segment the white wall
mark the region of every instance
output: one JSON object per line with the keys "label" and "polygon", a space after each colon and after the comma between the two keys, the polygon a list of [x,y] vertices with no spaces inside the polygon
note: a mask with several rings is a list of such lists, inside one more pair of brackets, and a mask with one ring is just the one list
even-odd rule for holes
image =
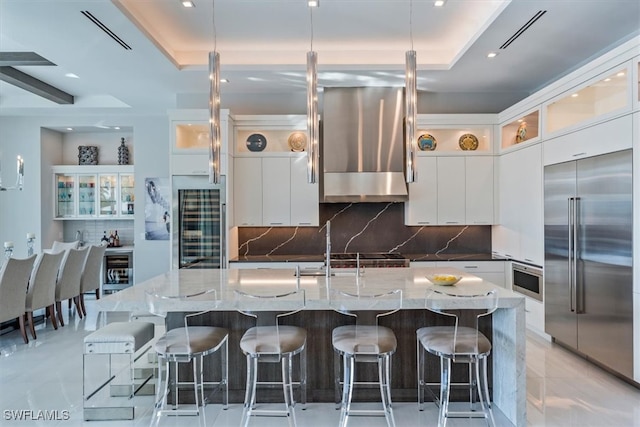
{"label": "white wall", "polygon": [[[129,126],[134,130],[131,139],[135,141],[135,160],[136,200],[144,201],[144,177],[169,177],[170,132],[168,116],[144,116],[116,115],[106,117],[96,116],[0,117],[0,152],[3,158],[3,185],[12,185],[15,181],[15,158],[19,154],[25,158],[25,183],[23,192],[9,191],[0,193],[0,242],[10,240],[15,242],[15,256],[22,257],[26,255],[26,232],[36,232],[36,248],[49,247],[51,240],[57,238],[63,227],[57,221],[53,221],[52,180],[50,165],[64,162],[63,138],[59,133],[45,128],[92,126],[97,123],[107,126]],[[134,273],[136,283],[167,271],[170,267],[169,241],[143,241],[144,227],[144,208],[138,208],[134,217],[135,237]],[[118,138],[112,144],[112,152],[106,153],[111,157],[117,153],[120,135],[114,134]],[[114,165],[118,162],[107,160]]]}

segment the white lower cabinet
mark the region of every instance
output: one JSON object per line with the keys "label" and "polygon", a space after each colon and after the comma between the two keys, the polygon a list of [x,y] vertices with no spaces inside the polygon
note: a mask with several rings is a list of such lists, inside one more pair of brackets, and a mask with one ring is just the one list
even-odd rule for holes
{"label": "white lower cabinet", "polygon": [[234,204],[235,226],[317,226],[319,222],[319,197],[318,184],[308,184],[306,173],[306,156],[294,157],[236,157],[234,163]]}
{"label": "white lower cabinet", "polygon": [[416,182],[409,184],[409,199],[405,204],[405,224],[411,226],[434,225],[490,225],[494,223],[494,169],[492,156],[478,156],[434,157],[420,156],[416,158],[418,177]]}
{"label": "white lower cabinet", "polygon": [[438,261],[436,264],[437,267],[445,267],[454,268],[479,277],[500,287],[505,287],[505,261]]}
{"label": "white lower cabinet", "polygon": [[545,328],[545,317],[544,304],[541,302],[532,299],[528,297],[525,297],[525,302],[526,322],[527,328],[531,329],[540,334],[544,334]]}

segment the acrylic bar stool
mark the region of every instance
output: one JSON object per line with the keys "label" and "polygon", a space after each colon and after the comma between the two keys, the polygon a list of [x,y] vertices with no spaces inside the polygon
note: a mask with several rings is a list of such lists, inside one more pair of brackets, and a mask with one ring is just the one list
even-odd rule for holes
{"label": "acrylic bar stool", "polygon": [[[247,426],[251,417],[263,415],[270,416],[279,415],[286,416],[290,426],[296,426],[296,421],[294,408],[295,402],[293,390],[294,382],[292,376],[292,357],[299,354],[300,370],[300,402],[304,409],[306,402],[306,344],[307,334],[306,330],[300,327],[289,325],[281,325],[280,320],[284,317],[297,313],[305,307],[305,293],[303,289],[298,289],[280,294],[252,294],[237,290],[235,292],[237,310],[241,313],[256,318],[256,326],[249,329],[242,336],[240,346],[247,359],[247,377],[245,398],[241,426]],[[261,384],[274,385],[274,383],[258,382],[258,362],[276,363],[281,362],[283,392],[285,406],[284,410],[256,410],[256,387]]]}
{"label": "acrylic bar stool", "polygon": [[[206,424],[203,410],[206,403],[204,386],[211,384],[222,390],[222,401],[223,409],[228,409],[228,330],[221,327],[197,325],[198,319],[210,310],[184,315],[184,326],[170,329],[156,342],[154,346],[158,359],[158,383],[152,425],[158,425],[161,416],[184,415],[198,416],[201,425]],[[167,295],[161,290],[145,291],[149,310],[153,314],[166,318],[168,312],[175,301],[187,299],[191,302],[199,300],[216,306],[217,300],[216,290],[210,289],[193,294],[187,295]],[[220,351],[221,374],[218,382],[205,382],[203,375],[204,357]],[[193,388],[195,402],[191,404],[181,402],[179,392],[180,386],[189,386]],[[192,364],[193,378],[188,381],[179,379],[179,364]],[[173,403],[168,402],[168,395],[171,394]]]}
{"label": "acrylic bar stool", "polygon": [[[336,327],[332,332],[332,344],[337,356],[334,364],[336,391],[340,384],[339,375],[340,358],[342,358],[343,372],[340,427],[346,426],[350,415],[384,415],[389,426],[396,426],[391,405],[391,389],[390,378],[391,358],[397,347],[397,338],[392,330],[378,324],[379,318],[395,313],[402,307],[402,290],[395,290],[387,293],[366,295],[361,293],[353,294],[347,292],[334,290],[331,294],[331,305],[333,309],[341,313],[355,318],[355,325],[348,325]],[[371,383],[354,382],[355,366],[356,362],[373,363],[378,363],[378,380],[383,408],[381,411],[369,410],[351,410],[351,404],[354,385]]]}
{"label": "acrylic bar stool", "polygon": [[[447,418],[485,418],[489,426],[495,426],[493,414],[491,409],[487,377],[487,359],[492,349],[491,342],[478,330],[479,319],[492,314],[497,308],[498,300],[496,290],[472,295],[447,292],[433,288],[427,291],[425,306],[428,310],[449,318],[452,326],[436,326],[424,327],[417,330],[418,392],[418,402],[420,411],[424,409],[424,395],[426,384],[424,377],[425,373],[425,351],[440,357],[441,373],[440,394],[437,400],[439,407],[438,427],[445,426]],[[469,363],[469,388],[476,386],[482,412],[473,411],[473,390],[470,390],[470,411],[449,411],[452,363]],[[458,315],[459,310],[450,310],[452,297],[472,301],[473,311],[471,315],[473,319],[472,325],[466,326],[460,325],[463,317]]]}

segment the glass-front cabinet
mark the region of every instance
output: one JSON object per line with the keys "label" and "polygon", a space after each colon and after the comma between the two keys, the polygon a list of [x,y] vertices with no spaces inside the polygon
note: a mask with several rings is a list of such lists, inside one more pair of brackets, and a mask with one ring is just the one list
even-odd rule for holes
{"label": "glass-front cabinet", "polygon": [[135,201],[134,194],[134,181],[133,166],[108,166],[53,166],[55,192],[56,196],[54,202],[54,219],[128,218],[133,218]]}
{"label": "glass-front cabinet", "polygon": [[76,207],[76,199],[75,195],[77,182],[77,175],[73,174],[60,173],[55,175],[56,194],[54,214],[56,218],[73,218],[77,216]]}

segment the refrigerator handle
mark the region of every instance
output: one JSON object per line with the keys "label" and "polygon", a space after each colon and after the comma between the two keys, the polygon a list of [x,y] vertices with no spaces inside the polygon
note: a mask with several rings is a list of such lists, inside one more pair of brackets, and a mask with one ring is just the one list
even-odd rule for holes
{"label": "refrigerator handle", "polygon": [[220,229],[221,236],[220,243],[220,252],[221,256],[220,261],[220,269],[227,269],[227,263],[226,240],[227,236],[226,221],[226,213],[227,209],[226,203],[221,203],[221,216],[220,220],[221,224]]}
{"label": "refrigerator handle", "polygon": [[583,296],[584,295],[583,288],[583,284],[581,280],[579,280],[578,274],[579,248],[579,234],[580,202],[580,197],[576,197],[574,200],[574,217],[573,226],[574,230],[573,249],[573,272],[572,272],[574,280],[574,296],[576,313],[579,314],[584,312]]}
{"label": "refrigerator handle", "polygon": [[574,278],[574,240],[575,231],[574,226],[574,198],[568,198],[568,258],[568,285],[570,297],[570,311],[575,312],[574,297],[575,295]]}

